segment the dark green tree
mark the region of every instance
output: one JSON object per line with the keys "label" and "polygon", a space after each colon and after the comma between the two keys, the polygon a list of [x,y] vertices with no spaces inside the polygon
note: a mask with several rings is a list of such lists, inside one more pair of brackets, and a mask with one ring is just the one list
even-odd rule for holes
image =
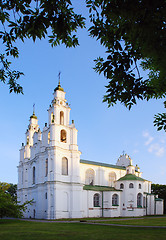
{"label": "dark green tree", "polygon": [[11,183],[8,185],[10,185],[8,189],[7,190],[7,191],[11,196],[13,200],[13,201],[17,202],[17,184],[13,184]]}
{"label": "dark green tree", "polygon": [[152,193],[158,195],[158,197],[164,199],[164,214],[166,214],[166,185],[157,184],[153,184],[151,185]]}
{"label": "dark green tree", "polygon": [[11,57],[18,58],[19,54],[19,50],[16,44],[18,40],[24,41],[28,38],[33,40],[45,38],[47,36],[51,45],[54,46],[58,45],[63,44],[67,47],[74,47],[78,45],[78,41],[77,37],[75,33],[79,27],[82,28],[84,27],[84,19],[80,14],[75,14],[73,10],[71,0],[4,0],[0,2],[0,35],[1,45],[0,62],[0,79],[3,83],[7,83],[9,86],[10,92],[14,91],[16,93],[23,93],[23,90],[21,86],[18,82],[18,80],[23,73],[19,71],[11,69],[11,63],[10,61]]}
{"label": "dark green tree", "polygon": [[[99,74],[103,73],[108,80],[107,91],[103,102],[107,102],[109,107],[114,105],[118,102],[122,103],[129,109],[140,100],[144,100],[165,98],[166,88],[166,70],[165,66],[166,54],[166,13],[166,0],[85,0],[90,13],[89,16],[92,25],[89,30],[91,36],[97,39],[106,49],[106,53],[104,57],[100,57],[95,60],[96,64],[95,69]],[[19,71],[12,70],[10,61],[11,57],[15,58],[19,56],[19,50],[16,45],[17,40],[25,41],[28,38],[35,40],[44,38],[47,36],[51,45],[54,46],[64,43],[66,47],[74,47],[78,45],[78,40],[75,33],[77,29],[85,27],[85,19],[80,15],[75,13],[72,7],[72,1],[68,0],[4,0],[0,2],[0,20],[1,24],[0,33],[0,37],[2,46],[0,56],[1,67],[0,72],[0,80],[9,85],[10,92],[23,93],[22,87],[18,84],[18,80],[23,73]],[[156,114],[154,123],[160,131],[162,129],[166,130],[166,113]],[[147,78],[143,78],[140,71],[140,67],[148,72]],[[163,105],[166,106],[166,101]]]}
{"label": "dark green tree", "polygon": [[[107,92],[104,98],[104,102],[107,102],[109,107],[114,105],[118,102],[122,103],[129,109],[140,100],[144,100],[164,98],[166,93],[166,70],[165,66],[166,58],[166,0],[132,0],[86,0],[88,9],[89,7],[90,18],[92,25],[89,30],[91,36],[97,39],[106,49],[106,53],[104,57],[100,57],[95,60],[96,64],[95,69],[100,75],[102,72],[109,82],[107,86]],[[163,128],[166,130],[166,119],[165,114],[159,114],[155,116],[155,124],[159,130]],[[143,78],[140,71],[140,66],[144,70],[148,70],[148,74],[147,78]]]}
{"label": "dark green tree", "polygon": [[5,217],[17,217],[15,218],[22,217],[23,215],[23,211],[25,211],[27,207],[27,205],[31,203],[31,201],[27,201],[23,204],[20,205],[16,200],[15,197],[15,185],[6,183],[0,182],[0,218]]}

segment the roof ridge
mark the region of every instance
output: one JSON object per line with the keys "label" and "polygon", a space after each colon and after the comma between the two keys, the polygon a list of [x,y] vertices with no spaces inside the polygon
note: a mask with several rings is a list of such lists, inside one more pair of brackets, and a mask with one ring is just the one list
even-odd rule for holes
{"label": "roof ridge", "polygon": [[107,167],[111,167],[109,168],[113,167],[111,168],[124,169],[124,170],[127,169],[123,166],[120,166],[112,164],[99,162],[88,160],[80,159],[80,163],[90,164],[95,165]]}

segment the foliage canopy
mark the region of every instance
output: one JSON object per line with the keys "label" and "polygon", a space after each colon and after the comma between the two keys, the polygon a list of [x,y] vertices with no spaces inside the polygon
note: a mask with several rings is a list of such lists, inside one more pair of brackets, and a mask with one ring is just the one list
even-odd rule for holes
{"label": "foliage canopy", "polygon": [[23,210],[24,212],[28,203],[29,205],[31,202],[32,201],[27,201],[23,204],[21,205],[20,206],[18,202],[17,204],[16,195],[16,185],[0,182],[0,218],[5,217],[14,217],[19,218],[17,217],[22,217]]}
{"label": "foliage canopy", "polygon": [[166,185],[157,184],[153,184],[151,185],[152,191],[152,193],[158,195],[158,197],[164,199],[164,214],[166,214]]}
{"label": "foliage canopy", "polygon": [[1,21],[0,36],[1,44],[5,47],[4,51],[0,53],[0,61],[1,65],[0,74],[0,80],[5,83],[9,85],[10,92],[14,91],[16,93],[23,93],[23,89],[17,81],[23,73],[19,71],[13,70],[10,68],[11,62],[9,61],[10,57],[18,58],[19,54],[19,50],[16,45],[16,41],[19,40],[23,41],[28,38],[35,40],[44,38],[48,35],[50,44],[54,46],[61,44],[65,44],[66,47],[74,47],[78,45],[78,40],[75,34],[78,27],[84,28],[84,19],[81,15],[74,13],[71,2],[70,0],[4,0],[0,2],[0,23]]}
{"label": "foliage canopy", "polygon": [[[124,105],[129,109],[140,100],[144,100],[164,98],[166,91],[166,70],[165,66],[166,56],[166,46],[165,42],[166,38],[166,0],[85,0],[87,8],[89,9],[89,16],[91,23],[89,30],[90,36],[96,38],[106,49],[106,53],[104,57],[99,57],[95,60],[96,64],[95,69],[99,74],[103,73],[108,80],[107,91],[103,102],[107,102],[108,106],[112,106],[119,102]],[[77,29],[85,27],[85,18],[81,15],[75,13],[70,0],[4,0],[0,2],[0,19],[1,25],[0,38],[2,45],[6,47],[0,54],[1,69],[0,70],[0,80],[5,83],[9,84],[10,92],[23,93],[22,87],[18,84],[18,80],[23,73],[10,68],[11,64],[9,56],[15,58],[19,56],[19,50],[16,46],[16,40],[24,41],[27,37],[34,40],[44,38],[48,36],[49,42],[53,47],[63,43],[67,47],[74,47],[78,45],[78,39],[75,33]],[[154,123],[160,131],[163,127],[166,131],[166,113],[155,115],[155,119]],[[143,78],[142,72],[140,72],[140,68],[148,71],[147,78]],[[163,105],[166,106],[166,101]]]}
{"label": "foliage canopy", "polygon": [[[166,89],[166,70],[165,66],[166,58],[166,13],[166,0],[161,0],[157,1],[153,0],[136,0],[132,1],[128,0],[87,0],[87,5],[89,9],[90,17],[92,24],[89,30],[91,36],[96,38],[106,49],[106,53],[105,60],[102,56],[96,59],[96,65],[95,69],[99,74],[104,73],[105,77],[109,80],[109,84],[106,86],[107,92],[103,101],[108,103],[108,106],[112,106],[118,102],[123,104],[130,109],[133,105],[137,103],[138,99],[144,100],[163,98],[165,97]],[[165,131],[166,129],[165,119],[166,118],[164,114],[155,115],[155,123],[159,131],[163,126]],[[148,75],[146,79],[144,79],[140,71],[140,66],[144,70],[148,70]]]}

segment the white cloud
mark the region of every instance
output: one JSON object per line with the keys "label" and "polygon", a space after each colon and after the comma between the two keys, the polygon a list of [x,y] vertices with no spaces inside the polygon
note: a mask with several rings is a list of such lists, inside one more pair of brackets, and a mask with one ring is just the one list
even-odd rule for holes
{"label": "white cloud", "polygon": [[144,131],[143,133],[143,137],[147,139],[145,143],[146,146],[150,144],[154,139],[149,133],[148,131]]}
{"label": "white cloud", "polygon": [[165,142],[165,140],[164,139],[160,139],[160,141],[156,142],[155,138],[151,136],[149,132],[148,131],[144,131],[143,134],[142,134],[145,139],[144,145],[147,146],[148,146],[148,152],[155,154],[158,157],[162,157],[164,155],[165,151],[165,149],[163,145]]}
{"label": "white cloud", "polygon": [[165,152],[164,147],[161,146],[157,143],[153,143],[155,144],[151,144],[148,149],[148,150],[150,153],[154,153],[156,156],[161,157],[162,157]]}
{"label": "white cloud", "polygon": [[153,137],[149,136],[146,142],[145,143],[146,146],[150,144],[154,139]]}

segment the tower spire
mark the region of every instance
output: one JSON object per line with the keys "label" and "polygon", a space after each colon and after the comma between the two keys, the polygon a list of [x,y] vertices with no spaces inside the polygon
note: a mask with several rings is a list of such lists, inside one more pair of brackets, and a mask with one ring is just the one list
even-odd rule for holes
{"label": "tower spire", "polygon": [[35,102],[33,105],[33,115],[35,115]]}
{"label": "tower spire", "polygon": [[37,119],[37,116],[35,114],[35,102],[33,105],[33,113],[31,117],[29,118],[33,118]]}
{"label": "tower spire", "polygon": [[61,72],[59,70],[58,77],[58,86],[54,89],[54,93],[56,90],[63,91],[65,90],[61,87],[60,80]]}
{"label": "tower spire", "polygon": [[60,70],[58,75],[59,79],[58,86],[61,87],[60,82],[60,77],[61,73]]}

